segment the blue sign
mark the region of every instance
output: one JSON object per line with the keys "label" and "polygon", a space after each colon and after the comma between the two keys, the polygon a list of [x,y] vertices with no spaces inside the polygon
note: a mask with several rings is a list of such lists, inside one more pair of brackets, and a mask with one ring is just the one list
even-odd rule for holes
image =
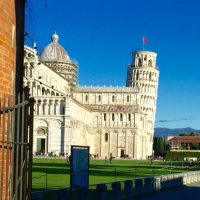
{"label": "blue sign", "polygon": [[70,179],[70,186],[71,188],[84,187],[88,187],[89,183],[89,147],[87,146],[71,146],[71,159],[70,172],[71,170]]}

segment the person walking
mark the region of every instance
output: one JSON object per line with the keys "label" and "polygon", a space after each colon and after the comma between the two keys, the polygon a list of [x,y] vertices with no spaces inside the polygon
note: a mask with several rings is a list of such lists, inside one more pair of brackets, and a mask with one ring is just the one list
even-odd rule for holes
{"label": "person walking", "polygon": [[108,160],[107,161],[107,156],[105,156],[105,164],[107,164]]}
{"label": "person walking", "polygon": [[110,156],[109,159],[109,163],[112,164],[112,156]]}

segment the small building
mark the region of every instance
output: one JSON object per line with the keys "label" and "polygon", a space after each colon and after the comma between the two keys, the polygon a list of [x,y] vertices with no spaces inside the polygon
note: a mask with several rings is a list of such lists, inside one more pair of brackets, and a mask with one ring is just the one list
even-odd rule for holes
{"label": "small building", "polygon": [[169,137],[168,139],[170,151],[182,151],[180,150],[184,151],[186,150],[189,151],[200,151],[200,136],[177,136],[175,137]]}

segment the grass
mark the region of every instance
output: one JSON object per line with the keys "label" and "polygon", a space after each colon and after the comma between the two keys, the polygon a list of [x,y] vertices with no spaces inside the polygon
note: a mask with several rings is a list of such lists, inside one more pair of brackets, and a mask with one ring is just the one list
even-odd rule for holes
{"label": "grass", "polygon": [[[141,177],[157,176],[162,175],[173,173],[178,173],[187,171],[200,169],[200,163],[195,163],[198,165],[194,167],[189,167],[187,162],[176,162],[158,161],[154,161],[152,165],[150,161],[125,160],[113,160],[111,164],[105,163],[105,160],[90,160],[90,172],[89,181],[90,185],[100,183],[104,183],[109,182],[126,180]],[[33,163],[33,189],[34,191],[38,190],[53,189],[69,187],[70,181],[70,177],[69,173],[70,169],[69,163],[67,163],[65,159],[53,158],[34,158]]]}

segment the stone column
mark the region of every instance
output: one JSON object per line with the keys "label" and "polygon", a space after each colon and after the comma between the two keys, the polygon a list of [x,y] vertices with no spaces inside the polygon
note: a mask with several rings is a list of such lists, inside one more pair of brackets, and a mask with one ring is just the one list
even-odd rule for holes
{"label": "stone column", "polygon": [[49,110],[48,105],[46,98],[43,102],[44,106],[44,115],[48,115],[48,108]]}
{"label": "stone column", "polygon": [[134,137],[134,158],[138,159],[138,135],[135,134]]}
{"label": "stone column", "polygon": [[100,153],[99,157],[103,156],[102,155],[102,132],[100,132]]}
{"label": "stone column", "polygon": [[59,115],[59,104],[57,100],[55,100],[54,109],[54,111],[55,115]]}
{"label": "stone column", "polygon": [[108,143],[109,141],[108,148],[108,154],[109,156],[111,152],[110,151],[110,146],[111,134],[112,133],[108,132],[109,136],[109,139]]}
{"label": "stone column", "polygon": [[132,134],[132,158],[134,158],[135,149],[134,148],[135,144],[134,140],[135,142],[135,137],[133,132]]}
{"label": "stone column", "polygon": [[38,114],[41,115],[42,115],[43,111],[42,113],[42,104],[43,106],[41,99],[40,102],[38,104]]}
{"label": "stone column", "polygon": [[51,115],[54,115],[54,100],[52,100],[51,103],[51,109],[50,107],[51,110],[50,111]]}
{"label": "stone column", "polygon": [[116,150],[117,154],[116,156],[118,159],[118,154],[119,156],[118,151],[118,146],[119,146],[118,142],[119,132],[117,131],[116,135],[117,133],[117,141],[116,142],[117,146],[116,144],[117,152]]}
{"label": "stone column", "polygon": [[52,109],[53,105],[52,100],[49,100],[48,109],[48,113],[49,115],[53,115]]}

